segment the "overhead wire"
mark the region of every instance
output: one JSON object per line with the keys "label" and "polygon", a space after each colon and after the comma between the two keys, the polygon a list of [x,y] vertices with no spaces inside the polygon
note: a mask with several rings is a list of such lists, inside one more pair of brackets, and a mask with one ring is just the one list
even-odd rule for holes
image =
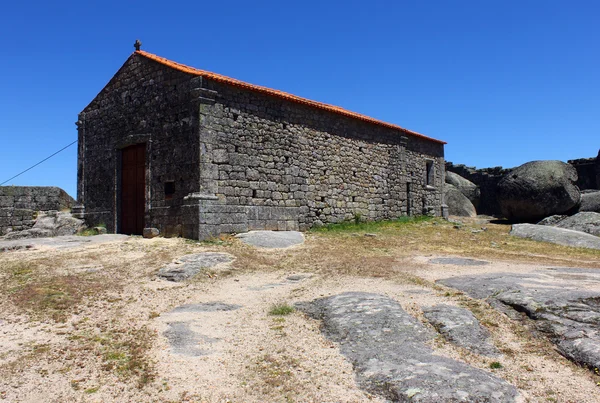
{"label": "overhead wire", "polygon": [[63,151],[71,146],[76,143],[77,143],[77,139],[71,143],[57,151],[51,155],[42,160],[21,172],[5,181],[1,183],[0,182],[0,186],[4,185],[5,184],[23,174],[34,168],[44,162]]}

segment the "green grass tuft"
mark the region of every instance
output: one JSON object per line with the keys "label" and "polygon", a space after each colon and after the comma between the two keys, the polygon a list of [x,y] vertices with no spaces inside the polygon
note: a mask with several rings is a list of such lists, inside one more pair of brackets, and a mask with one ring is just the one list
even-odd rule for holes
{"label": "green grass tuft", "polygon": [[271,307],[269,311],[270,316],[271,315],[282,316],[288,315],[294,312],[295,308],[285,303],[280,303],[282,304],[276,304]]}
{"label": "green grass tuft", "polygon": [[340,223],[330,224],[318,227],[314,227],[309,231],[316,232],[338,233],[345,232],[372,232],[384,229],[392,229],[395,227],[411,224],[415,224],[432,220],[435,218],[428,216],[404,216],[393,220],[377,221],[363,221],[360,215],[358,215],[351,221],[345,221]]}

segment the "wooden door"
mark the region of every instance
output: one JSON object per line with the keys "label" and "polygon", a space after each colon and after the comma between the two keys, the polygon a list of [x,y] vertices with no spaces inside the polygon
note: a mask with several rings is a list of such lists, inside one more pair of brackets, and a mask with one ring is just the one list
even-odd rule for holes
{"label": "wooden door", "polygon": [[138,144],[122,149],[121,186],[121,208],[120,233],[129,234],[141,235],[144,227],[145,199],[145,144]]}

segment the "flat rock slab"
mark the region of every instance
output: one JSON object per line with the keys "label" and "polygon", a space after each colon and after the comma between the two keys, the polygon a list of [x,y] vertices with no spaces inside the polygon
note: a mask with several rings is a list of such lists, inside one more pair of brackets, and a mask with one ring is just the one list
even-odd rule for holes
{"label": "flat rock slab", "polygon": [[158,273],[159,277],[169,281],[180,282],[188,279],[194,276],[204,269],[213,268],[219,265],[228,263],[234,260],[234,256],[226,253],[208,252],[186,255],[177,259],[165,267],[160,269]]}
{"label": "flat rock slab", "polygon": [[434,264],[448,264],[462,266],[479,266],[488,265],[490,262],[473,259],[454,257],[449,257],[445,258],[434,258],[429,260],[428,262]]}
{"label": "flat rock slab", "polygon": [[241,241],[249,245],[264,248],[285,248],[304,243],[304,236],[301,232],[293,231],[252,231],[236,235]]}
{"label": "flat rock slab", "polygon": [[183,322],[173,322],[168,324],[169,328],[164,333],[172,349],[173,353],[187,356],[194,357],[210,354],[210,351],[201,349],[198,346],[200,342],[209,343],[213,343],[219,340],[210,338],[198,334],[192,330],[189,323]]}
{"label": "flat rock slab", "polygon": [[558,244],[566,246],[596,249],[600,249],[600,237],[588,234],[583,232],[543,225],[527,224],[514,224],[509,235],[540,241]]}
{"label": "flat rock slab", "polygon": [[188,304],[180,306],[175,308],[171,311],[172,313],[189,312],[208,312],[227,311],[231,311],[236,310],[242,307],[241,305],[233,304],[228,304],[220,302],[207,302],[209,303]]}
{"label": "flat rock slab", "polygon": [[439,280],[441,284],[461,290],[475,298],[486,299],[491,305],[513,317],[518,312],[522,312],[535,322],[536,329],[547,334],[551,341],[555,343],[562,354],[576,363],[594,368],[600,368],[600,291],[600,269],[571,269],[551,268],[523,274],[499,273],[471,276],[462,276]]}
{"label": "flat rock slab", "polygon": [[129,236],[120,234],[103,234],[105,235],[87,236],[78,236],[74,235],[70,236],[61,236],[41,238],[22,239],[12,240],[0,240],[0,252],[23,249],[34,249],[37,247],[48,247],[56,249],[67,249],[74,248],[89,244],[98,244],[117,241],[123,241],[129,238]]}
{"label": "flat rock slab", "polygon": [[319,299],[309,303],[298,304],[298,308],[315,318],[323,321],[323,330],[326,336],[340,345],[341,352],[353,363],[359,385],[372,393],[380,395],[391,401],[406,402],[514,402],[519,393],[515,387],[487,372],[448,358],[436,355],[425,343],[433,339],[434,334],[401,308],[396,301],[381,295],[359,292],[349,292]]}
{"label": "flat rock slab", "polygon": [[481,326],[479,322],[469,310],[464,308],[441,304],[432,307],[424,308],[423,311],[425,317],[445,339],[454,344],[477,354],[488,356],[498,356],[499,352],[495,346],[491,343],[489,332]]}

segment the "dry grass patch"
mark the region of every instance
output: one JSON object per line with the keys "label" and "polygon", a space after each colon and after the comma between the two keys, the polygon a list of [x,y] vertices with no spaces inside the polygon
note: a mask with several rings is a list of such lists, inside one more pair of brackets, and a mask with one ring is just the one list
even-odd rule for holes
{"label": "dry grass patch", "polygon": [[85,331],[71,335],[69,339],[73,345],[69,348],[67,358],[77,361],[86,356],[99,358],[101,362],[101,369],[114,374],[122,381],[134,380],[137,386],[141,388],[152,382],[156,378],[155,363],[150,357],[151,350],[157,335],[145,326],[138,327],[124,326],[113,326],[109,327],[102,327],[99,332]]}
{"label": "dry grass patch", "polygon": [[[541,258],[557,264],[570,265],[576,264],[582,267],[597,267],[600,262],[600,251],[590,249],[568,247],[509,236],[510,225],[490,223],[481,224],[481,220],[464,220],[465,224],[457,224],[438,219],[408,220],[371,223],[366,227],[358,225],[344,224],[338,230],[316,231],[311,232],[309,250],[314,255],[335,262],[346,262],[366,257],[389,258],[396,258],[419,254],[454,254],[483,259],[517,260],[527,262],[538,262]],[[366,270],[359,271],[369,276],[372,271],[367,263]],[[346,263],[337,266],[350,269],[348,275],[353,271]],[[376,234],[374,237],[365,236],[366,232]]]}
{"label": "dry grass patch", "polygon": [[31,315],[37,318],[50,318],[57,322],[64,322],[73,314],[81,303],[84,297],[100,292],[104,288],[100,282],[81,276],[70,276],[59,276],[30,282],[14,290],[11,295],[12,302],[18,307],[25,310]]}
{"label": "dry grass patch", "polygon": [[0,263],[0,271],[4,278],[0,285],[3,296],[18,309],[26,312],[36,319],[50,318],[58,322],[63,322],[75,311],[85,297],[101,292],[104,286],[99,280],[88,275],[57,275],[51,268],[39,261],[17,261]]}

